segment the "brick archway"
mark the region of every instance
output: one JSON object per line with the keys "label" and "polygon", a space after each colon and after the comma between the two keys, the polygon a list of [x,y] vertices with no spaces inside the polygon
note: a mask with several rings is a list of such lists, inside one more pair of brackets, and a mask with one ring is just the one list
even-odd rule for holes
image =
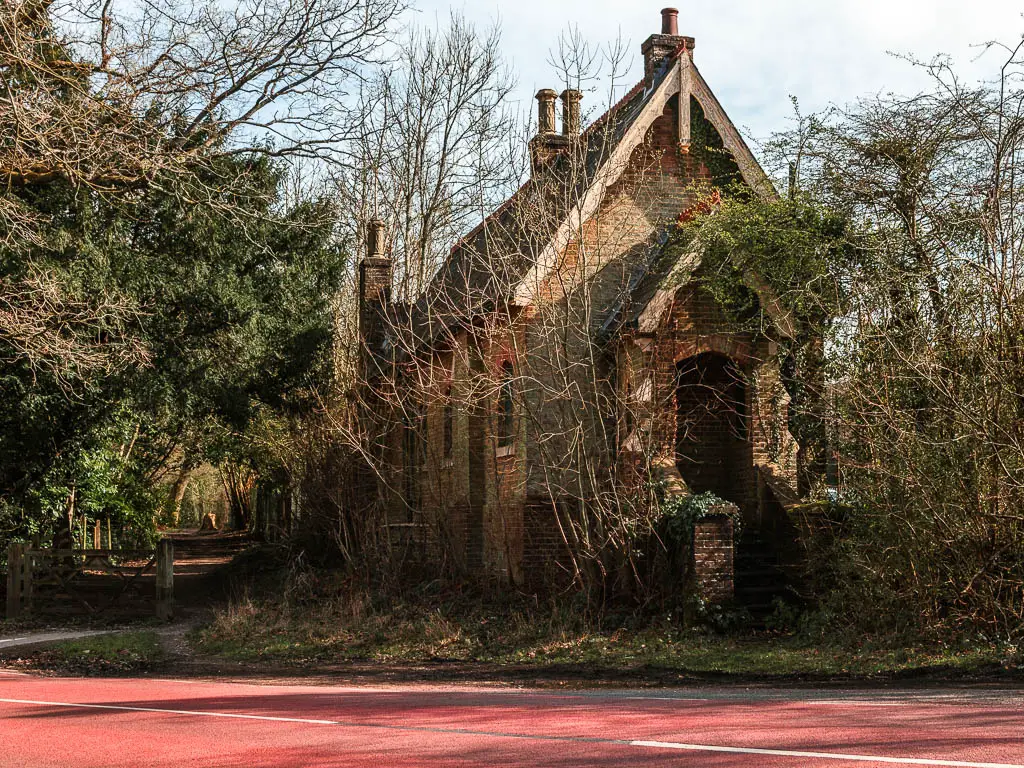
{"label": "brick archway", "polygon": [[730,359],[738,366],[745,366],[751,361],[751,350],[749,342],[729,334],[711,334],[702,336],[677,339],[674,343],[674,361],[677,366],[687,359],[697,357],[704,354],[713,354]]}

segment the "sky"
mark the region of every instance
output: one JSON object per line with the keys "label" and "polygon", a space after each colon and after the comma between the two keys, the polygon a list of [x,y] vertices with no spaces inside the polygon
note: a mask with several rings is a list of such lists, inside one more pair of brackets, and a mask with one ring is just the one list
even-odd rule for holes
{"label": "sky", "polygon": [[[696,37],[695,62],[734,122],[748,135],[758,139],[789,127],[791,95],[799,98],[803,112],[817,111],[833,103],[842,105],[875,93],[917,93],[928,85],[922,72],[893,54],[929,59],[938,54],[949,54],[966,80],[990,79],[998,72],[1006,53],[993,51],[983,55],[980,46],[993,39],[1015,47],[1024,32],[1024,3],[1005,0],[705,0],[701,3],[678,3],[680,34]],[[548,61],[561,33],[574,25],[588,42],[602,45],[621,36],[628,44],[633,63],[625,87],[638,81],[642,72],[641,43],[647,36],[660,31],[660,3],[637,0],[475,0],[468,2],[417,0],[417,13],[424,24],[443,23],[454,9],[481,27],[500,22],[504,51],[518,75],[517,98],[526,106],[540,87],[559,87],[558,72]],[[594,108],[607,106],[607,89],[586,96],[594,118]]]}

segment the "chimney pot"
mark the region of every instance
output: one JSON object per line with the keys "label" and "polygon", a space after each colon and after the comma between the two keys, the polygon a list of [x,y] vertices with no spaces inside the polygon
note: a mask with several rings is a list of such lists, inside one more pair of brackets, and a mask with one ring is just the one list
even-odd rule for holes
{"label": "chimney pot", "polygon": [[581,123],[580,102],[582,98],[582,94],[579,90],[571,89],[565,89],[560,96],[563,107],[563,134],[568,137],[578,137],[581,131]]}
{"label": "chimney pot", "polygon": [[552,134],[556,132],[555,117],[555,100],[557,96],[556,92],[551,89],[542,89],[535,95],[538,103],[538,134]]}
{"label": "chimney pot", "polygon": [[678,10],[674,8],[665,8],[661,10],[662,22],[661,34],[674,36],[678,36]]}
{"label": "chimney pot", "polygon": [[384,254],[384,231],[385,225],[382,220],[376,218],[368,221],[367,226],[366,257],[371,258],[382,257]]}
{"label": "chimney pot", "polygon": [[687,55],[692,58],[695,42],[693,37],[678,35],[678,11],[674,8],[665,8],[661,10],[662,19],[661,32],[648,37],[641,46],[645,67],[645,82],[648,88],[653,86],[657,70],[669,57],[675,57],[681,55]]}

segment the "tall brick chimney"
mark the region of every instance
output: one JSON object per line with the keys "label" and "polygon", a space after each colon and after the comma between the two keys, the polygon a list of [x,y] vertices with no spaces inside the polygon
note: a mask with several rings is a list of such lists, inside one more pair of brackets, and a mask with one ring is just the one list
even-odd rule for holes
{"label": "tall brick chimney", "polygon": [[359,334],[364,344],[371,349],[376,349],[382,341],[384,314],[385,309],[390,299],[392,276],[392,261],[385,253],[385,223],[377,218],[367,222],[366,239],[366,254],[359,264]]}
{"label": "tall brick chimney", "polygon": [[692,57],[695,41],[693,37],[678,35],[678,11],[674,8],[664,8],[661,12],[662,21],[661,26],[661,33],[652,35],[642,44],[641,49],[644,57],[645,71],[645,83],[648,88],[652,86],[655,78],[655,74],[660,64],[681,47]]}
{"label": "tall brick chimney", "polygon": [[553,89],[542,89],[536,95],[538,106],[538,133],[530,142],[531,169],[535,175],[550,163],[561,149],[567,145],[566,137],[556,133],[555,100],[559,97]]}
{"label": "tall brick chimney", "polygon": [[536,95],[536,99],[538,103],[538,136],[556,133],[555,116],[555,102],[557,95],[555,91],[551,89],[541,89]]}
{"label": "tall brick chimney", "polygon": [[580,104],[582,97],[581,91],[573,89],[566,89],[560,94],[563,110],[563,135],[570,138],[578,137],[581,131],[581,117]]}

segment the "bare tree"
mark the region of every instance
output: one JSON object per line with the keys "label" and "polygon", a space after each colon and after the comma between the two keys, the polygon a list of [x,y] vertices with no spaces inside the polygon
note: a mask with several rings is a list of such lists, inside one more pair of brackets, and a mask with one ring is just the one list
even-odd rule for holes
{"label": "bare tree", "polygon": [[[1024,574],[1021,570],[1024,437],[1022,430],[1022,294],[1020,161],[1024,150],[1024,97],[1021,46],[989,46],[1005,55],[993,81],[967,84],[944,57],[920,64],[932,78],[932,88],[913,97],[881,96],[803,120],[797,131],[780,141],[790,152],[783,160],[798,165],[802,201],[849,221],[840,258],[824,262],[828,274],[808,275],[804,289],[795,284],[789,298],[804,309],[829,303],[839,309],[821,316],[823,375],[828,377],[825,417],[837,470],[832,481],[840,499],[853,505],[845,521],[844,536],[821,562],[846,611],[834,613],[835,620],[848,621],[850,601],[863,600],[865,618],[886,629],[927,628],[1009,637],[1019,630]],[[792,266],[779,259],[777,273]]]}
{"label": "bare tree", "polygon": [[444,29],[414,28],[400,47],[395,60],[367,83],[360,93],[359,135],[352,146],[352,161],[360,174],[349,182],[357,186],[366,214],[386,220],[391,237],[390,249],[401,256],[396,279],[396,300],[415,302],[435,274],[455,241],[515,190],[523,175],[520,117],[509,101],[516,80],[500,54],[500,33],[496,26],[481,32],[457,13]]}
{"label": "bare tree", "polygon": [[3,44],[0,68],[4,80],[0,116],[9,127],[0,157],[0,172],[6,186],[37,184],[58,178],[99,189],[117,189],[153,180],[161,171],[178,169],[212,151],[310,155],[335,146],[349,128],[347,97],[386,37],[387,26],[402,6],[383,0],[272,0],[231,4],[185,3],[163,0],[134,3],[95,0],[86,4],[44,0],[7,0],[2,18]]}
{"label": "bare tree", "polygon": [[227,188],[232,182],[213,173],[211,160],[225,153],[293,158],[337,159],[338,143],[350,138],[354,129],[352,100],[403,5],[393,0],[241,0],[237,3],[97,0],[5,0],[0,7],[0,121],[6,127],[0,139],[0,245],[25,262],[4,283],[0,328],[17,354],[66,378],[70,371],[107,370],[145,362],[145,350],[102,343],[106,330],[129,327],[146,309],[127,305],[120,296],[85,300],[38,262],[31,249],[49,248],[48,217],[30,202],[33,192],[61,183],[76,194],[129,197],[157,188],[182,200],[239,215]]}

